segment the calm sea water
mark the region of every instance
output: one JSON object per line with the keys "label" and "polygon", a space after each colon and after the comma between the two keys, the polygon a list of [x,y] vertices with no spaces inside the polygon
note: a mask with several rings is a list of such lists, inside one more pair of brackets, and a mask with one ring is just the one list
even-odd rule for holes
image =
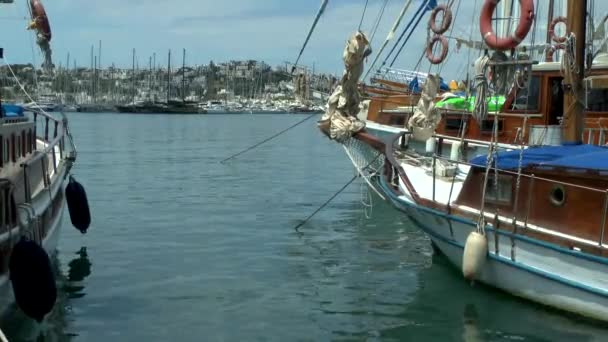
{"label": "calm sea water", "polygon": [[428,239],[397,212],[374,196],[371,210],[362,204],[366,189],[355,182],[297,233],[292,228],[339,189],[353,176],[353,168],[341,148],[317,132],[313,119],[282,136],[224,165],[219,161],[303,119],[301,115],[178,116],[74,113],[69,115],[80,153],[73,175],[87,188],[93,219],[89,234],[83,236],[71,226],[66,211],[58,253],[60,298],[54,313],[40,327],[16,312],[1,324],[11,341],[324,341],[328,340],[451,341],[607,341],[608,333],[605,327],[556,312],[484,287],[468,285],[440,254],[435,256]]}

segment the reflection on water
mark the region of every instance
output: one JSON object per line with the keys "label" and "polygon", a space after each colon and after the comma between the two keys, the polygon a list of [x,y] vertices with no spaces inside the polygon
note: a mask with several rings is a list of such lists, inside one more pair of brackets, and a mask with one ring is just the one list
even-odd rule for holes
{"label": "reflection on water", "polygon": [[86,247],[82,247],[77,253],[78,257],[71,260],[68,265],[68,274],[64,288],[65,291],[70,299],[79,298],[85,296],[83,280],[91,274],[91,268],[92,264],[89,260]]}
{"label": "reflection on water", "polygon": [[77,300],[85,295],[85,280],[91,273],[91,268],[92,264],[89,259],[86,247],[82,247],[74,254],[78,256],[74,258],[68,263],[67,275],[62,272],[60,263],[57,257],[54,258],[54,262],[58,294],[56,303],[54,309],[45,319],[41,324],[37,324],[35,321],[28,318],[15,306],[0,323],[9,341],[14,342],[22,341],[27,342],[35,341],[38,342],[58,342],[71,341],[77,334],[71,332],[70,327],[72,311],[72,300]]}

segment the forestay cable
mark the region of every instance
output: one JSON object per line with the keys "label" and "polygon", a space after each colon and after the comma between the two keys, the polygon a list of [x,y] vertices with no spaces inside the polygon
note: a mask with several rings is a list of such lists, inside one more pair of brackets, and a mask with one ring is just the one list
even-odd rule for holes
{"label": "forestay cable", "polygon": [[329,0],[323,0],[323,1],[310,29],[303,45],[296,60],[292,69],[292,73],[294,72],[297,65],[309,41],[320,18],[324,12],[327,6]]}

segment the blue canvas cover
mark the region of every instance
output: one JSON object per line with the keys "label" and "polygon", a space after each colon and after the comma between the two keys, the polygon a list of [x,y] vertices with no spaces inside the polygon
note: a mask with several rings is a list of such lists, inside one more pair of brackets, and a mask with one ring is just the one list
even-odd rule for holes
{"label": "blue canvas cover", "polygon": [[[608,171],[608,148],[592,145],[581,144],[579,145],[545,146],[537,147],[530,147],[523,151],[522,168],[530,166],[553,167],[558,167],[584,169],[593,169],[603,171]],[[520,152],[519,150],[504,152],[499,152],[497,156],[497,165],[499,169],[517,169],[519,164]],[[477,166],[485,167],[487,160],[487,155],[482,155],[471,159],[470,163]]]}
{"label": "blue canvas cover", "polygon": [[23,117],[24,115],[24,108],[20,106],[16,105],[6,104],[2,104],[1,109],[2,117]]}

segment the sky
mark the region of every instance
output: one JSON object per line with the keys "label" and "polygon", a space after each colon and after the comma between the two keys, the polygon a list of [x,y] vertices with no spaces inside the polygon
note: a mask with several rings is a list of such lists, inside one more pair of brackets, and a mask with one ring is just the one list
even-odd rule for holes
{"label": "sky", "polygon": [[[187,50],[187,64],[206,64],[211,60],[218,62],[230,60],[251,59],[263,60],[274,66],[286,61],[294,62],[320,5],[321,0],[97,0],[42,0],[50,20],[53,33],[52,44],[54,63],[65,65],[67,54],[81,66],[90,66],[90,49],[93,44],[97,55],[98,41],[102,41],[101,63],[104,68],[114,62],[119,67],[131,67],[132,49],[136,49],[137,65],[147,67],[149,58],[155,52],[157,64],[165,66],[167,62],[167,52],[171,48],[173,65],[180,65],[183,47]],[[369,1],[361,29],[371,36],[371,29],[384,0],[330,0],[327,9],[318,25],[300,62],[326,73],[340,74],[343,69],[341,57],[346,40],[358,28],[366,2]],[[26,31],[27,0],[15,0],[15,4],[0,4],[0,46],[5,48],[5,61],[12,63],[34,62],[39,66],[41,58],[31,31]],[[480,39],[477,14],[483,0],[460,0],[453,35]],[[427,15],[397,61],[396,68],[413,68],[425,49]],[[377,48],[382,43],[405,1],[401,0],[389,0],[371,49]],[[471,60],[466,51],[455,52],[455,44],[451,43],[450,57],[443,71],[450,73],[463,68]],[[415,0],[401,26],[410,20],[422,0]],[[429,63],[424,59],[419,69],[429,68]],[[545,8],[547,0],[535,1]],[[538,32],[544,35],[546,24]],[[558,9],[564,0],[557,0]]]}

